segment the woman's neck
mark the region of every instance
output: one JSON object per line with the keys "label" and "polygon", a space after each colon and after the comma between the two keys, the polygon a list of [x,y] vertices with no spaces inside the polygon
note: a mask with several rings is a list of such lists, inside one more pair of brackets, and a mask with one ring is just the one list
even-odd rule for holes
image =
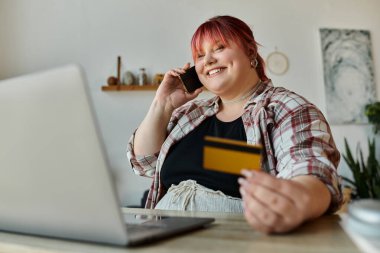
{"label": "woman's neck", "polygon": [[237,104],[243,102],[252,96],[255,92],[259,86],[261,82],[261,80],[259,80],[256,84],[255,86],[254,86],[243,94],[235,98],[230,100],[221,98],[222,104],[226,105],[227,104]]}
{"label": "woman's neck", "polygon": [[228,100],[228,99],[221,98],[221,102],[223,105],[234,104],[239,104],[246,101],[247,100],[251,97],[258,88],[261,82],[260,78],[255,85],[248,90],[243,93],[242,95],[238,96],[233,99]]}
{"label": "woman's neck", "polygon": [[240,105],[242,104],[237,103],[229,105],[225,105],[221,103],[219,109],[220,107],[220,109],[216,115],[216,117],[220,120],[224,122],[230,122],[240,117],[244,112],[244,106]]}
{"label": "woman's neck", "polygon": [[248,79],[245,85],[244,84],[245,89],[234,96],[233,97],[229,96],[220,95],[220,101],[219,99],[220,107],[219,111],[217,114],[218,119],[225,121],[231,121],[241,116],[244,112],[244,107],[249,100],[256,91],[260,87],[261,81],[256,72],[250,74]]}

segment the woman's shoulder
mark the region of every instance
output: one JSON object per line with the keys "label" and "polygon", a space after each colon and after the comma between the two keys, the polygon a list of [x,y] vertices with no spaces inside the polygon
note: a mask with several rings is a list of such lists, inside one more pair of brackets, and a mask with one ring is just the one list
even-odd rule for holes
{"label": "woman's shoulder", "polygon": [[321,113],[320,109],[301,95],[295,92],[290,90],[283,87],[274,87],[270,85],[257,97],[256,104],[252,111],[254,115],[258,112],[265,111],[267,116],[268,117],[273,119],[278,125],[288,119],[292,118],[296,115],[302,118],[306,118],[311,119],[321,118]]}
{"label": "woman's shoulder", "polygon": [[294,108],[298,107],[307,106],[315,106],[303,96],[295,92],[283,87],[279,87],[269,86],[265,90],[260,96],[260,100],[272,105],[278,105],[282,106],[285,105],[288,107]]}

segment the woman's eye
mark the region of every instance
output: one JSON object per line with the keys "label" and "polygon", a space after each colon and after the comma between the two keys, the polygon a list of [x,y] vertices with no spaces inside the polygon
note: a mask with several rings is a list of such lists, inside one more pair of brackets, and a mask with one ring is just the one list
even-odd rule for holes
{"label": "woman's eye", "polygon": [[222,51],[225,47],[222,45],[218,45],[220,46],[217,46],[215,51]]}
{"label": "woman's eye", "polygon": [[203,55],[205,54],[197,54],[197,59],[199,59],[205,56]]}

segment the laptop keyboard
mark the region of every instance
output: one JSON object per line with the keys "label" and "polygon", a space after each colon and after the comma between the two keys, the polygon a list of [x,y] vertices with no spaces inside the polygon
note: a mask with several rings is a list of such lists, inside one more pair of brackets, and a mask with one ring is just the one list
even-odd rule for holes
{"label": "laptop keyboard", "polygon": [[164,224],[158,224],[160,223],[155,224],[151,223],[152,224],[126,224],[127,231],[130,232],[152,232],[158,230],[162,230],[162,228],[168,227]]}

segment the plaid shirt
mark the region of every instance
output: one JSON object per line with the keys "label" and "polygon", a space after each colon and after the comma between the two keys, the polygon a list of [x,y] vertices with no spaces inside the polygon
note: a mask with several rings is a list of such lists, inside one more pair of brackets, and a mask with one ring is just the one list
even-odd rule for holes
{"label": "plaid shirt", "polygon": [[[342,196],[337,169],[340,159],[340,155],[335,145],[328,123],[319,109],[304,98],[284,88],[276,87],[269,81],[260,85],[245,106],[242,118],[247,138],[247,143],[263,145],[264,149],[262,163],[262,169],[279,178],[289,179],[302,175],[312,175],[320,179],[328,188],[332,197],[329,212],[333,212],[339,208],[342,202]],[[219,110],[219,96],[206,100],[193,100],[178,108],[173,113],[167,128],[168,135],[159,152],[155,154],[140,156],[135,155],[133,151],[134,133],[131,137],[127,149],[127,155],[135,173],[142,176],[152,177],[153,181],[147,199],[145,208],[153,208],[166,192],[160,179],[161,168],[171,146],[180,140],[203,122],[207,118],[216,114]]]}

